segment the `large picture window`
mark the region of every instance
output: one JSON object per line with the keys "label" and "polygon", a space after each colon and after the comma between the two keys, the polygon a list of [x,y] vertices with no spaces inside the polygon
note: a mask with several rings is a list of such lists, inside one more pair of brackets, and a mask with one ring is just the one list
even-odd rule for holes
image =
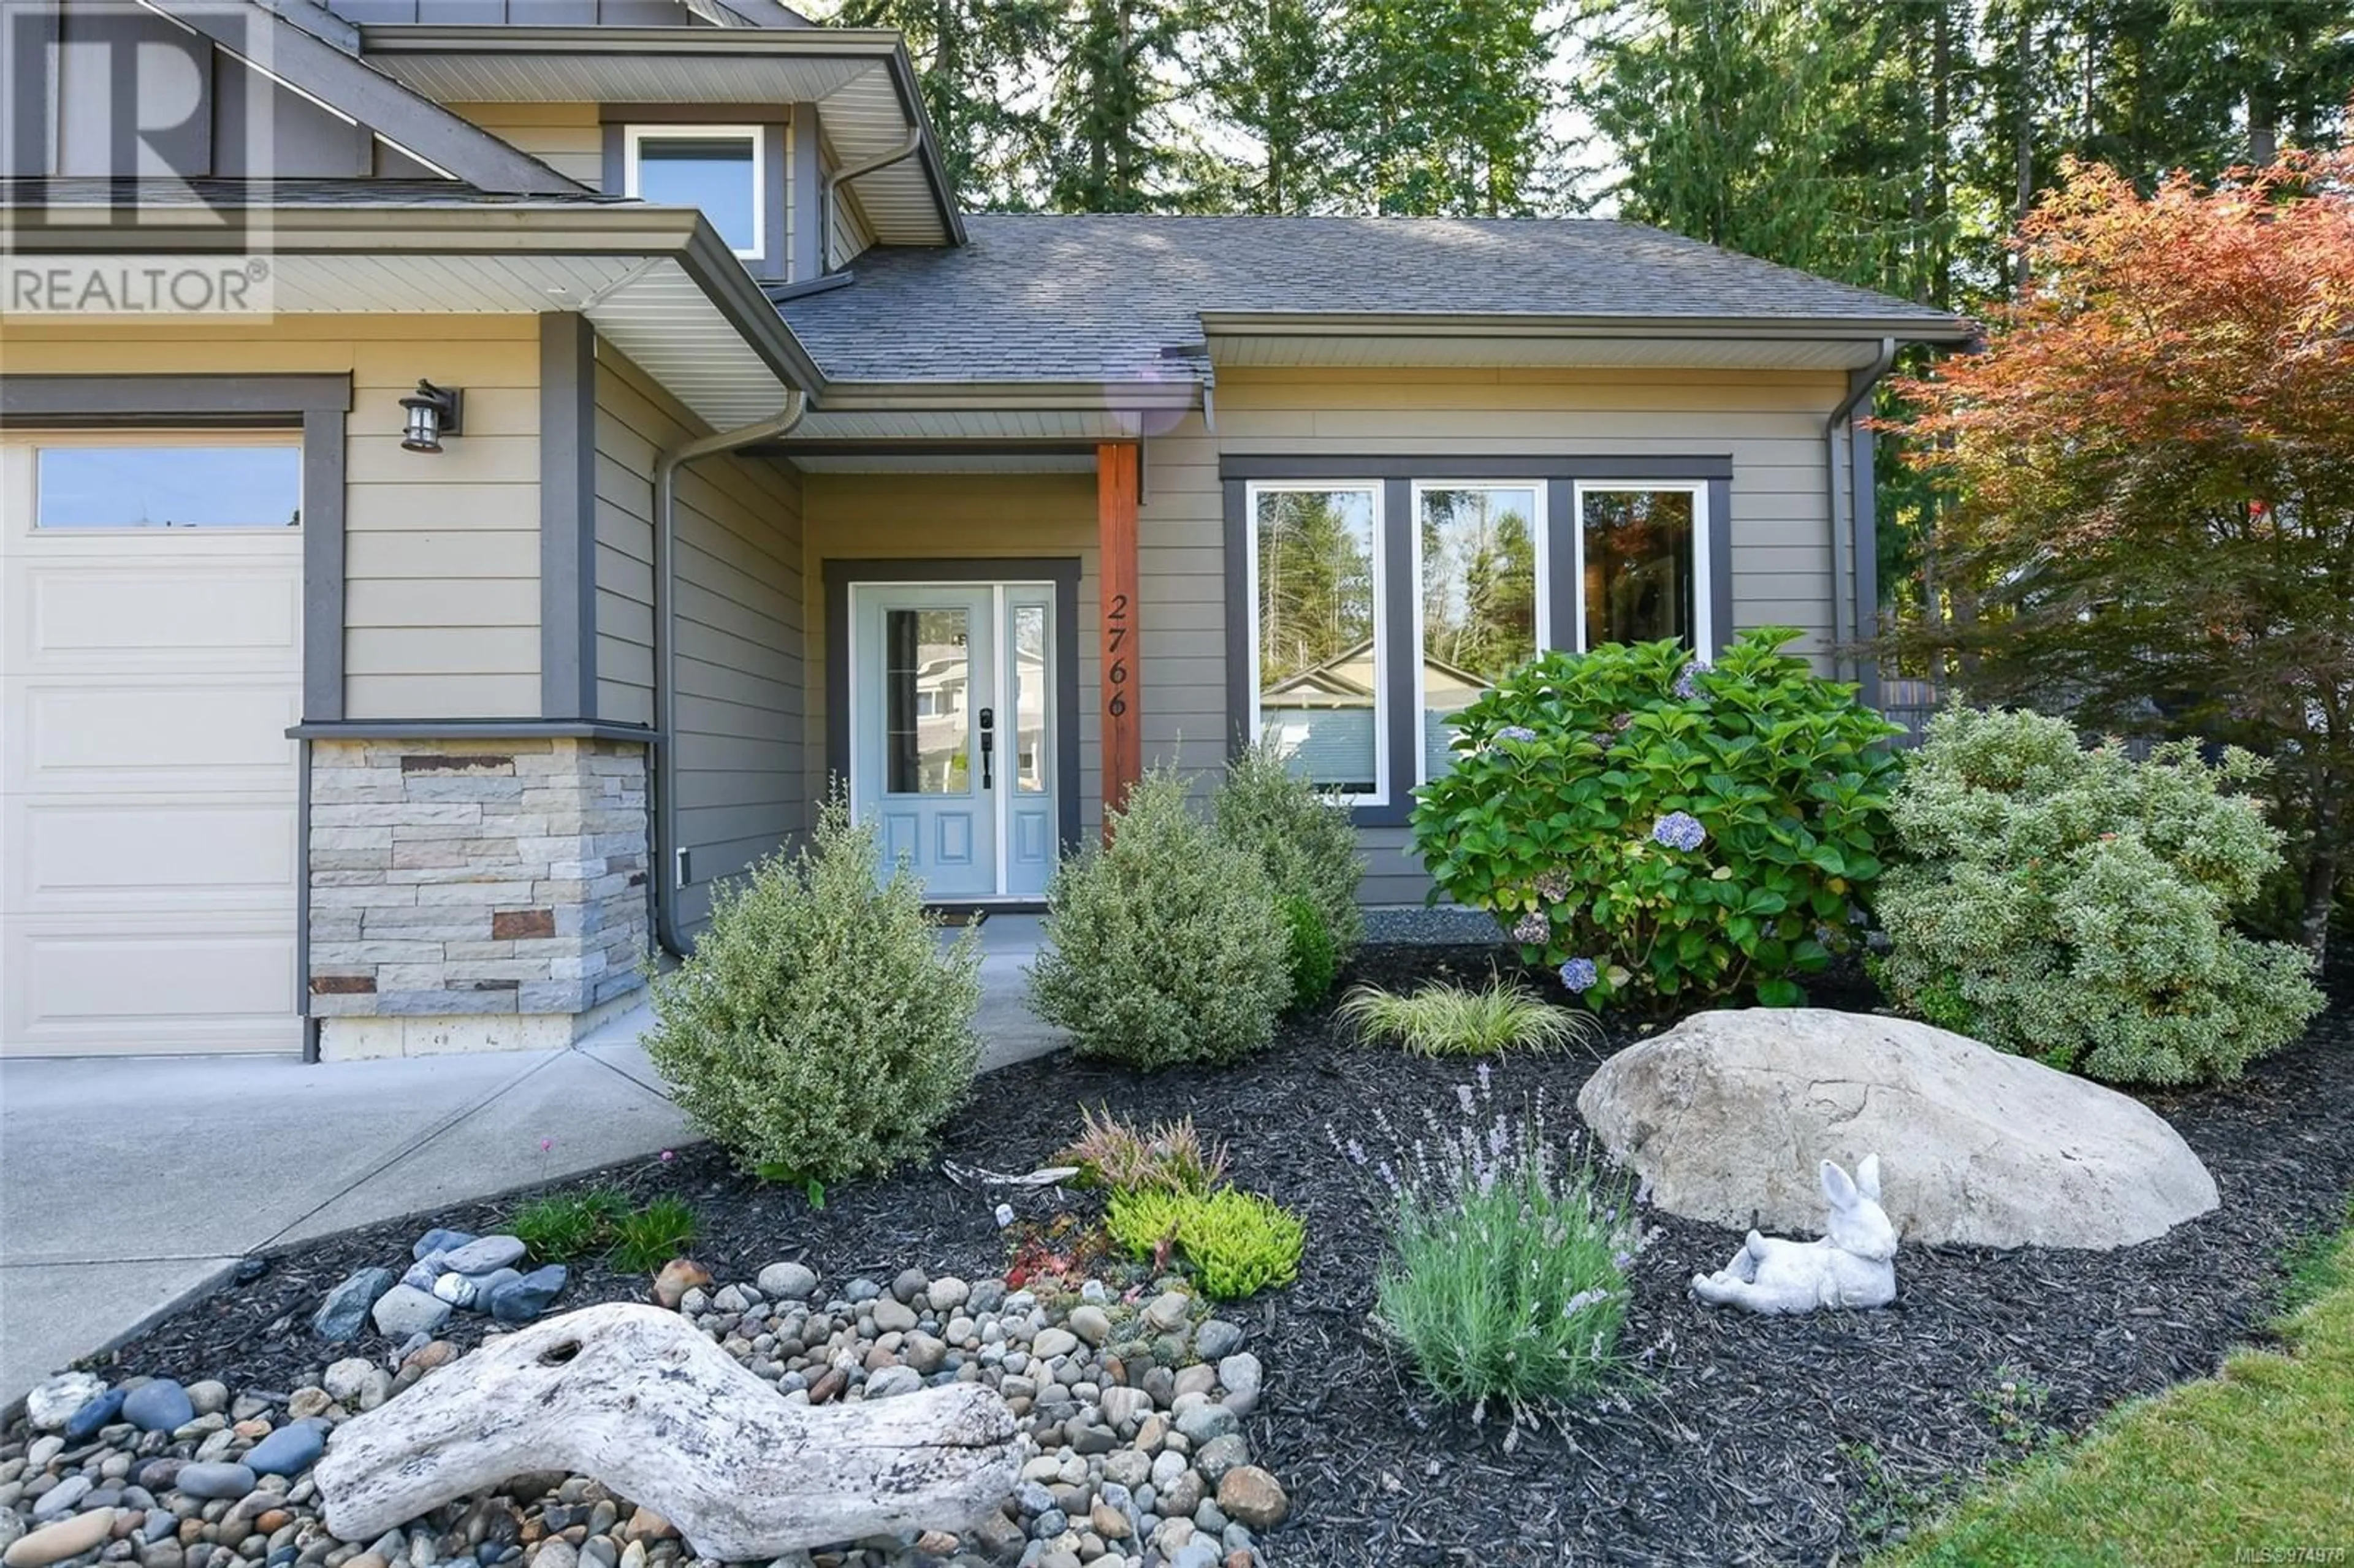
{"label": "large picture window", "polygon": [[1417,482],[1414,490],[1417,529],[1416,544],[1419,659],[1416,673],[1420,781],[1442,776],[1452,765],[1453,718],[1509,671],[1533,657],[1546,642],[1542,590],[1545,551],[1542,483]]}
{"label": "large picture window", "polygon": [[1394,826],[1406,820],[1416,789],[1453,768],[1460,715],[1511,672],[1549,651],[1583,651],[1611,642],[1676,640],[1706,660],[1729,628],[1731,563],[1722,524],[1732,490],[1730,460],[1679,454],[1654,459],[1522,454],[1298,456],[1239,454],[1223,458],[1228,574],[1248,612],[1229,618],[1226,700],[1233,744],[1269,745],[1299,776],[1348,800],[1366,825]]}
{"label": "large picture window", "polygon": [[1384,732],[1385,619],[1382,610],[1381,487],[1372,484],[1252,485],[1249,492],[1254,652],[1254,733],[1281,754],[1295,773],[1325,789],[1372,804],[1384,801],[1387,754]]}
{"label": "large picture window", "polygon": [[1705,488],[1692,485],[1582,483],[1577,486],[1578,521],[1576,540],[1580,601],[1579,647],[1679,638],[1703,654],[1712,648],[1707,603],[1698,563],[1704,561]]}

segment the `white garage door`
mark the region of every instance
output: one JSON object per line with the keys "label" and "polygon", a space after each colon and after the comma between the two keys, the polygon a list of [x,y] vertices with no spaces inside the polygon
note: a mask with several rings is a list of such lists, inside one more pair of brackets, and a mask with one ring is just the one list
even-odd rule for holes
{"label": "white garage door", "polygon": [[301,715],[300,440],[292,432],[13,435],[0,449],[0,1038],[10,1054],[297,1050],[302,1038],[296,1010],[297,747],[284,733]]}

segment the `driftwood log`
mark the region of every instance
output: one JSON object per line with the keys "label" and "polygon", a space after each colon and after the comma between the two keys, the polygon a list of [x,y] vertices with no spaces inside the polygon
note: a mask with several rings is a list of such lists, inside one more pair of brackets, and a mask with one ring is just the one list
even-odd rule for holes
{"label": "driftwood log", "polygon": [[571,1312],[489,1343],[387,1404],[340,1425],[314,1471],[329,1531],[344,1541],[366,1542],[446,1503],[526,1472],[557,1470],[587,1476],[667,1517],[700,1557],[756,1561],[879,1532],[963,1529],[1000,1504],[1018,1482],[1014,1417],[996,1393],[975,1384],[956,1384],[876,1401],[814,1408],[790,1404],[676,1314],[644,1305],[610,1304]]}

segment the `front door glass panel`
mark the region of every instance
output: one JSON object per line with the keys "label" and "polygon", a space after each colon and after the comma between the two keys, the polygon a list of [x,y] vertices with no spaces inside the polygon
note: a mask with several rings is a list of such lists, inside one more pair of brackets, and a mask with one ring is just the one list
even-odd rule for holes
{"label": "front door glass panel", "polygon": [[968,795],[973,788],[971,730],[974,716],[970,613],[966,608],[892,608],[885,612],[887,790],[895,795]]}

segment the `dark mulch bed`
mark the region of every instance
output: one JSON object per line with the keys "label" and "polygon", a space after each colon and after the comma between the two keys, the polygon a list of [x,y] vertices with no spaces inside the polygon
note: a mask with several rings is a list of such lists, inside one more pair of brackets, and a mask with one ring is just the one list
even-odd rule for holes
{"label": "dark mulch bed", "polygon": [[[1427,1403],[1366,1324],[1383,1236],[1361,1184],[1327,1144],[1323,1128],[1363,1129],[1373,1109],[1433,1105],[1448,1116],[1468,1063],[1429,1063],[1343,1042],[1323,1017],[1291,1024],[1276,1050],[1235,1070],[1170,1072],[1149,1079],[1060,1058],[995,1074],[946,1135],[946,1155],[996,1170],[1030,1170],[1067,1139],[1082,1103],[1143,1118],[1187,1114],[1232,1142],[1236,1178],[1304,1212],[1311,1235],[1302,1281],[1238,1309],[1268,1371],[1268,1395],[1248,1425],[1255,1453],[1292,1491],[1292,1520],[1267,1543],[1279,1565],[1557,1564],[1569,1557],[1627,1563],[1814,1563],[1852,1559],[1908,1507],[2059,1431],[2078,1431],[2118,1401],[2213,1371],[2228,1347],[2263,1334],[2293,1241],[2343,1222],[2354,1171],[2354,1006],[2345,986],[2312,1036],[2228,1088],[2155,1099],[2215,1174],[2223,1207],[2156,1242],[2115,1254],[1907,1247],[1899,1258],[1901,1299],[1892,1310],[1781,1320],[1703,1309],[1687,1297],[1689,1276],[1722,1266],[1736,1238],[1714,1227],[1658,1216],[1662,1233],[1638,1263],[1627,1345],[1655,1348],[1643,1380],[1617,1397],[1580,1404],[1505,1447],[1505,1429]],[[704,1225],[695,1254],[724,1282],[782,1257],[802,1258],[834,1283],[862,1274],[885,1281],[908,1265],[979,1278],[1002,1272],[1008,1252],[984,1198],[927,1171],[839,1189],[814,1213],[800,1195],[738,1178],[707,1148],[609,1172],[638,1192],[676,1191],[693,1200]],[[214,1376],[281,1391],[309,1380],[325,1359],[306,1320],[323,1290],[357,1266],[403,1259],[417,1225],[398,1223],[344,1234],[271,1258],[262,1277],[194,1305],[111,1358],[122,1371]],[[1581,1054],[1500,1064],[1499,1091],[1545,1093],[1566,1114],[1596,1058]],[[1355,975],[1395,985],[1441,970],[1485,974],[1482,952],[1381,948],[1363,955]],[[569,1306],[642,1294],[644,1278],[589,1268],[565,1298]],[[467,1230],[493,1229],[512,1203],[497,1201],[433,1216]],[[1853,989],[1827,1004],[1868,1007],[1870,993]],[[341,1353],[387,1354],[391,1347],[370,1339]],[[452,1330],[478,1337],[480,1321],[461,1313]]]}

